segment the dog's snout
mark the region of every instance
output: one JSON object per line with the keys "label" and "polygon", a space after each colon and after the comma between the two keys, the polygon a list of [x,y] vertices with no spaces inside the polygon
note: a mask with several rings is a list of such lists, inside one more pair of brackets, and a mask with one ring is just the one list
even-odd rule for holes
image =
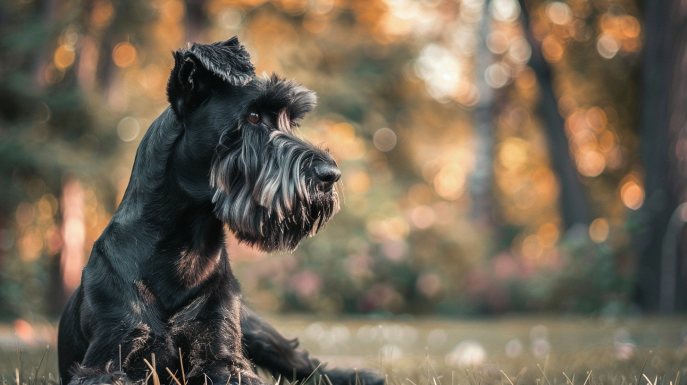
{"label": "dog's snout", "polygon": [[328,187],[332,185],[338,181],[341,176],[341,172],[336,166],[328,164],[321,164],[316,166],[314,170],[316,178],[320,181],[320,183]]}

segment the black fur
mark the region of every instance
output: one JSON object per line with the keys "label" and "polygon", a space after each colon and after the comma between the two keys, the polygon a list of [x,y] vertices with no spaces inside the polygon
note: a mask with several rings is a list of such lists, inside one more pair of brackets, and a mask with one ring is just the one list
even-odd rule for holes
{"label": "black fur", "polygon": [[[194,46],[174,52],[175,64],[167,87],[171,106],[152,123],[138,148],[130,182],[120,206],[100,238],[95,242],[89,262],[83,271],[81,284],[70,298],[59,325],[58,344],[60,379],[64,385],[126,384],[145,381],[147,369],[143,359],[156,355],[156,370],[163,383],[172,383],[166,368],[180,376],[182,359],[188,384],[264,383],[253,371],[259,365],[275,376],[291,379],[294,372],[303,381],[320,363],[297,349],[298,342],[287,340],[266,322],[242,305],[239,284],[233,276],[225,249],[223,226],[227,223],[240,240],[267,250],[292,250],[304,236],[315,234],[338,210],[338,197],[335,184],[340,174],[330,154],[292,135],[298,119],[315,107],[315,95],[306,88],[274,76],[268,79],[254,76],[248,54],[235,37],[227,42]],[[335,385],[347,385],[356,375],[350,370],[320,370],[320,374],[326,374]],[[368,385],[379,384],[384,380],[370,371],[358,373]]]}

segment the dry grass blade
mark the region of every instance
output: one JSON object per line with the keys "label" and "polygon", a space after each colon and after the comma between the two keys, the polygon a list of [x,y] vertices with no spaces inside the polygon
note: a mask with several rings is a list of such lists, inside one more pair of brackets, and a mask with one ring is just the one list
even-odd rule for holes
{"label": "dry grass blade", "polygon": [[154,371],[153,367],[148,360],[144,358],[143,361],[148,367],[150,370],[151,372],[151,376],[154,372]]}
{"label": "dry grass blade", "polygon": [[21,351],[19,348],[18,338],[19,339],[18,333],[15,333],[15,342],[17,357],[17,368],[15,369],[16,379],[16,383],[17,385],[21,385],[21,376],[22,368],[21,355]]}
{"label": "dry grass blade", "polygon": [[150,370],[151,372],[151,376],[154,372],[154,371],[153,367],[148,360],[144,358],[143,361],[148,367]]}
{"label": "dry grass blade", "polygon": [[514,385],[510,378],[507,375],[504,371],[499,369],[499,370],[506,378],[511,385]]}
{"label": "dry grass blade", "polygon": [[573,381],[571,381],[571,380],[564,371],[563,374],[565,377],[567,381],[567,383],[571,383],[569,384],[574,385]]}
{"label": "dry grass blade", "polygon": [[177,378],[167,366],[166,368],[166,370],[175,382],[179,385],[181,385],[180,381]]}
{"label": "dry grass blade", "polygon": [[327,374],[324,374],[324,376],[327,381],[329,385],[333,385],[333,384],[329,378]]}
{"label": "dry grass blade", "polygon": [[649,353],[645,359],[640,372],[640,376],[637,378],[636,383],[635,385],[639,385],[639,383],[641,380],[642,375],[644,374],[644,370],[648,359],[652,352],[650,349]]}
{"label": "dry grass blade", "polygon": [[587,378],[584,383],[583,385],[586,385],[590,378],[592,373],[592,371],[590,371]]}
{"label": "dry grass blade", "polygon": [[431,362],[429,358],[429,357],[428,353],[425,360],[426,362],[427,368],[427,372],[428,380],[430,377],[430,368],[434,375],[434,381],[435,385],[437,385],[436,383],[436,379],[439,379],[439,385],[443,385],[441,383],[441,376],[438,375],[434,366]]}
{"label": "dry grass blade", "polygon": [[38,377],[38,373],[45,357],[46,353],[48,352],[49,346],[50,345],[47,345],[45,351],[44,351],[39,363],[37,367],[36,368],[34,376],[33,385],[36,385]]}
{"label": "dry grass blade", "polygon": [[183,385],[187,385],[185,377],[184,367],[183,365],[182,352],[180,347],[179,349],[180,368],[181,369]]}
{"label": "dry grass blade", "polygon": [[146,365],[148,366],[151,371],[154,385],[160,385],[160,382],[159,377],[156,371],[155,364],[155,356],[156,355],[152,354],[152,359],[153,363],[152,364],[144,358],[143,360]]}
{"label": "dry grass blade", "polygon": [[[310,374],[305,380],[300,383],[303,384],[307,384],[308,381],[312,376],[320,367],[322,364],[321,362]],[[356,373],[356,378],[357,376],[357,371]]]}
{"label": "dry grass blade", "polygon": [[642,374],[642,375],[645,379],[649,385],[656,385],[657,381],[658,378],[656,377],[655,381],[652,383],[650,379],[645,375],[647,374]]}
{"label": "dry grass blade", "polygon": [[[537,366],[540,370],[542,374],[544,379],[546,380],[549,385],[551,385],[551,383],[547,377],[545,373],[544,368],[543,370],[539,364],[537,364]],[[548,360],[548,355],[547,357],[547,362]],[[546,368],[546,363],[545,366]]]}

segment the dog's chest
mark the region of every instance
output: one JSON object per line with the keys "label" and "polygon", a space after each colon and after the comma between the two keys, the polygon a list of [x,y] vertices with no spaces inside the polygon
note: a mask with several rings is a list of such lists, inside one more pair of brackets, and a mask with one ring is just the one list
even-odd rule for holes
{"label": "dog's chest", "polygon": [[209,255],[204,255],[198,251],[190,250],[183,250],[180,254],[175,264],[176,272],[182,284],[186,287],[191,287],[195,286],[209,278],[218,267],[221,257],[221,249]]}

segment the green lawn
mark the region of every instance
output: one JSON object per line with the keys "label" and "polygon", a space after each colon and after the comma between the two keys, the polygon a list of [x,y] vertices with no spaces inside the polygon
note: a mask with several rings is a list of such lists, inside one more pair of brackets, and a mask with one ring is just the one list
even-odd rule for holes
{"label": "green lawn", "polygon": [[[369,367],[383,370],[394,385],[505,384],[590,384],[648,384],[644,376],[659,384],[687,384],[687,318],[656,318],[617,320],[594,318],[525,318],[509,317],[501,319],[467,320],[401,318],[392,320],[378,320],[366,318],[320,319],[313,317],[276,316],[267,318],[288,337],[297,337],[311,353],[334,366]],[[17,366],[17,355],[9,327],[0,327],[0,371],[8,384],[16,384],[14,372]],[[23,382],[32,385],[34,373],[45,349],[45,342],[37,341],[30,345],[20,341]],[[56,350],[51,346],[38,373],[39,383],[51,373],[56,378]]]}

